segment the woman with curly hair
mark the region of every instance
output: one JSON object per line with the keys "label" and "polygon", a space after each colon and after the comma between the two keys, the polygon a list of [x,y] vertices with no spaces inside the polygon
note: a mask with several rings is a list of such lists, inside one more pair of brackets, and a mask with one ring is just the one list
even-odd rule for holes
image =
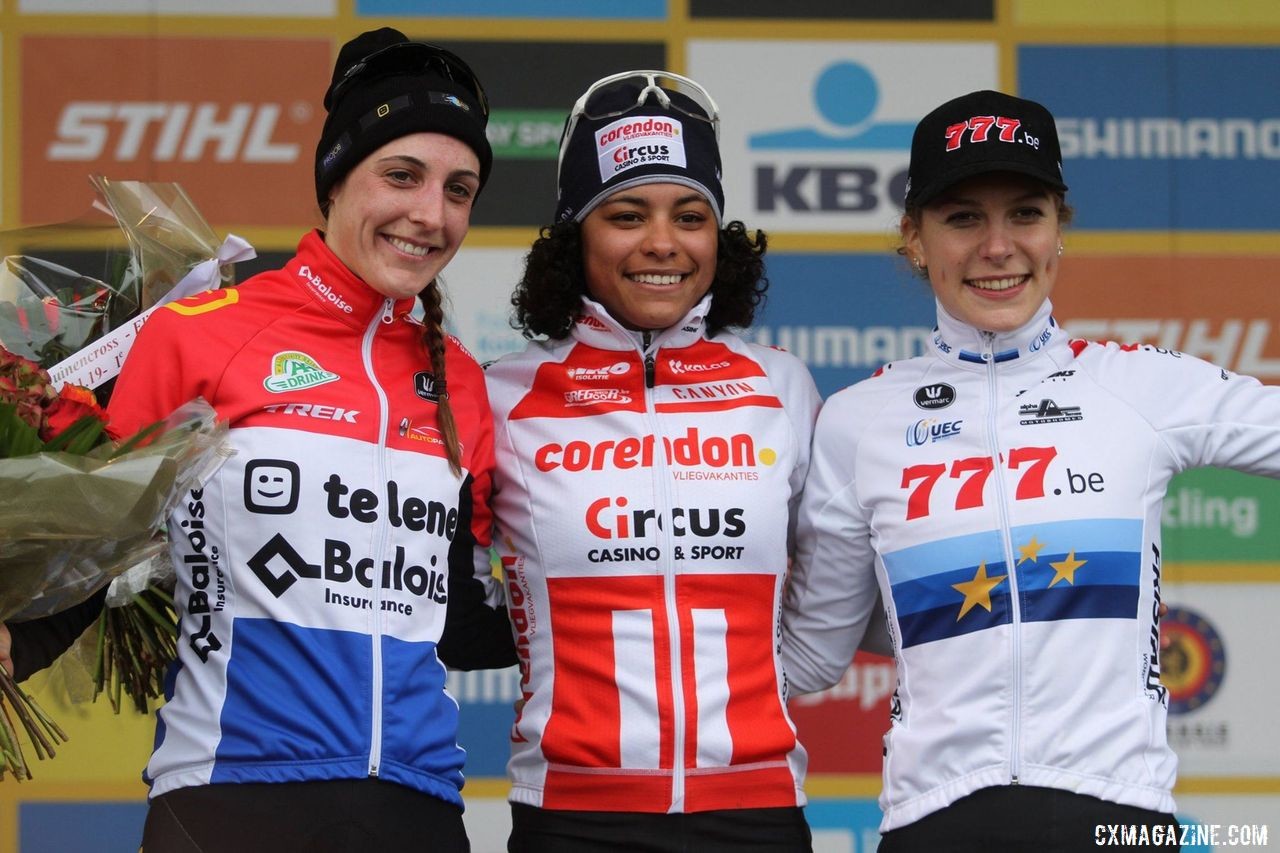
{"label": "woman with curly hair", "polygon": [[810,851],[802,785],[806,759],[786,710],[786,685],[776,649],[780,601],[819,395],[804,365],[786,352],[747,343],[732,330],[748,326],[765,294],[764,236],[735,221],[724,225],[716,108],[695,82],[665,72],[641,71],[605,77],[577,102],[562,137],[556,224],[542,229],[512,300],[528,347],[491,365],[486,374],[496,420],[495,543],[503,563],[521,667],[523,704],[513,726],[511,851],[665,850]]}

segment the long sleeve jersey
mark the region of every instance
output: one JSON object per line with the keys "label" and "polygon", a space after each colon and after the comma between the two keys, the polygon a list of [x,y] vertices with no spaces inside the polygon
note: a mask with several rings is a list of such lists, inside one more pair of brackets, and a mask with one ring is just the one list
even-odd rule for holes
{"label": "long sleeve jersey", "polygon": [[436,386],[411,299],[391,300],[374,291],[332,255],[318,232],[311,232],[284,268],[255,276],[236,288],[208,292],[164,306],[145,324],[120,376],[109,407],[113,425],[127,435],[199,395],[229,424],[228,441],[235,451],[204,486],[187,494],[168,521],[179,614],[179,658],[168,680],[168,702],[158,713],[157,743],[146,773],[153,796],[178,788],[219,782],[288,782],[376,776],[461,804],[463,752],[456,743],[457,705],[444,689],[445,661],[464,668],[515,663],[499,585],[480,554],[490,535],[491,417],[480,368],[452,339],[446,346],[447,385],[463,451],[462,478],[450,472],[436,420]]}
{"label": "long sleeve jersey", "polygon": [[1216,466],[1280,477],[1280,389],[1160,347],[1074,341],[1055,323],[1047,302],[1026,326],[1008,334],[983,333],[961,324],[941,310],[930,353],[883,367],[876,375],[830,397],[820,415],[801,516],[795,572],[785,608],[783,654],[788,675],[800,691],[822,689],[839,679],[852,655],[879,586],[895,646],[898,683],[885,742],[882,832],[908,824],[982,787],[1013,784],[1054,787],[1146,809],[1172,812],[1176,759],[1166,742],[1167,690],[1160,682],[1158,620],[1160,598],[1162,501],[1171,477],[1191,467]]}
{"label": "long sleeve jersey", "polygon": [[568,338],[531,346],[488,367],[487,378],[496,413],[495,544],[505,568],[510,614],[516,629],[525,703],[511,731],[512,802],[557,809],[669,812],[804,805],[802,782],[806,759],[786,710],[786,690],[778,655],[780,597],[819,396],[806,368],[788,353],[746,343],[733,334],[705,334],[706,298],[676,325],[646,341],[589,300]]}

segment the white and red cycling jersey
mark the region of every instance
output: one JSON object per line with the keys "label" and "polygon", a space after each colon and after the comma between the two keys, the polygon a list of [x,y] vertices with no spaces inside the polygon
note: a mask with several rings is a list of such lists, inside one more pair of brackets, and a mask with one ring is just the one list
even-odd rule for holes
{"label": "white and red cycling jersey", "polygon": [[785,682],[777,651],[780,603],[799,495],[807,466],[811,428],[821,400],[804,365],[788,353],[744,342],[728,332],[707,337],[703,324],[709,296],[671,328],[648,339],[623,327],[590,299],[567,339],[534,344],[489,366],[486,374],[495,414],[495,544],[505,568],[509,611],[516,628],[525,703],[512,728],[511,801],[543,808],[661,813],[804,805],[802,783],[806,760],[786,710]]}
{"label": "white and red cycling jersey", "polygon": [[1017,784],[1056,788],[1163,813],[1172,812],[1176,758],[1166,742],[1167,691],[1160,681],[1158,615],[1160,599],[1162,502],[1171,477],[1191,467],[1215,466],[1280,477],[1280,389],[1165,348],[1074,341],[1055,323],[1047,301],[1027,325],[1010,333],[990,334],[965,326],[941,309],[929,353],[886,365],[874,376],[829,397],[819,418],[800,520],[796,561],[785,609],[783,654],[791,684],[802,692],[826,688],[844,674],[879,590],[895,645],[898,680],[885,746],[882,831],[903,827],[983,787]]}

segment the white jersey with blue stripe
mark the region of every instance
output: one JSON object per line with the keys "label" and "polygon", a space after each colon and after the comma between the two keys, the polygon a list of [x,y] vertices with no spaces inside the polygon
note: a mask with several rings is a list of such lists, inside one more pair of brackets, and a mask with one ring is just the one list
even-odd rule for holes
{"label": "white jersey with blue stripe", "polygon": [[1185,469],[1209,465],[1280,477],[1280,390],[1180,353],[1145,345],[1096,344],[1072,339],[1054,322],[1047,301],[1027,325],[1009,334],[980,333],[940,311],[929,354],[883,366],[875,376],[831,396],[820,415],[798,528],[798,551],[784,610],[783,658],[791,688],[805,693],[838,681],[855,651],[878,592],[883,596],[896,656],[898,683],[885,742],[882,832],[911,823],[985,786],[1020,784],[1058,788],[1147,809],[1172,813],[1176,758],[1165,740],[1167,693],[1159,678],[1158,612],[1160,599],[1162,502],[1171,477]]}

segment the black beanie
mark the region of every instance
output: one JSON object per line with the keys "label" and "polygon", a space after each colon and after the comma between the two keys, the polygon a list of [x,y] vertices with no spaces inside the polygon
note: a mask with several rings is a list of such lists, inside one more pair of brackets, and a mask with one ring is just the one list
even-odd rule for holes
{"label": "black beanie", "polygon": [[369,154],[396,138],[419,132],[434,132],[451,136],[467,144],[478,156],[480,187],[485,186],[492,164],[492,151],[486,136],[487,115],[473,91],[426,64],[411,65],[388,63],[380,70],[376,62],[344,83],[348,70],[376,52],[397,44],[414,44],[397,29],[386,27],[359,35],[341,48],[323,104],[328,113],[316,152],[315,177],[317,200],[323,210],[332,187]]}
{"label": "black beanie", "polygon": [[680,183],[704,195],[712,207],[719,225],[723,220],[724,198],[721,182],[721,162],[715,128],[711,122],[693,116],[708,114],[695,101],[682,93],[664,89],[674,106],[664,108],[652,93],[647,96],[644,104],[637,104],[642,85],[629,81],[594,93],[587,107],[594,115],[624,110],[624,114],[595,120],[581,115],[569,138],[562,141],[563,152],[558,177],[558,193],[555,221],[582,220],[607,197],[627,187],[656,183]]}

